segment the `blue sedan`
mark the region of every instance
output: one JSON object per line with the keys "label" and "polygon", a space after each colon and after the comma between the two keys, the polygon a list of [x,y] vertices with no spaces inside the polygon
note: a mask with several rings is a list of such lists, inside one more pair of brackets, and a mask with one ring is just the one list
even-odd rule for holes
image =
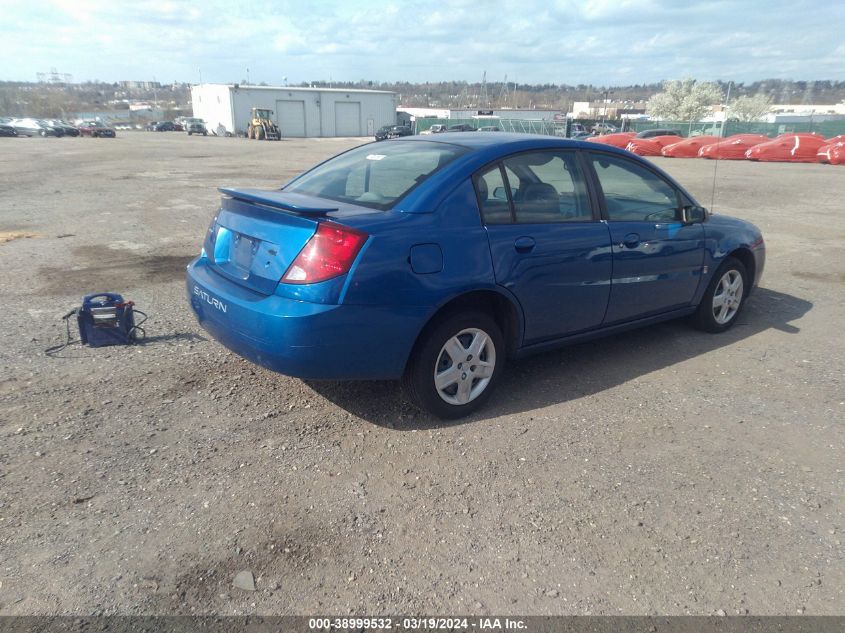
{"label": "blue sedan", "polygon": [[187,268],[187,293],[200,324],[221,343],[243,357],[278,372],[307,379],[402,379],[409,398],[420,407],[442,418],[458,418],[478,409],[491,394],[507,359],[687,315],[701,329],[717,333],[732,326],[763,271],[766,251],[760,230],[748,222],[707,212],[683,187],[651,163],[617,148],[549,137],[503,134],[452,133],[447,135],[407,137],[354,148],[310,169],[279,190],[224,188],[221,204],[207,231],[201,253]]}

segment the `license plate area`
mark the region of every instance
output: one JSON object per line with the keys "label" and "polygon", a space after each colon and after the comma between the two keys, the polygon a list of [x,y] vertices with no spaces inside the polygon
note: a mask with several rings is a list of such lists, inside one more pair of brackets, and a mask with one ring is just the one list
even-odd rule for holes
{"label": "license plate area", "polygon": [[258,241],[241,234],[235,234],[230,255],[230,261],[234,268],[243,279],[246,279],[249,275],[255,253],[257,251]]}

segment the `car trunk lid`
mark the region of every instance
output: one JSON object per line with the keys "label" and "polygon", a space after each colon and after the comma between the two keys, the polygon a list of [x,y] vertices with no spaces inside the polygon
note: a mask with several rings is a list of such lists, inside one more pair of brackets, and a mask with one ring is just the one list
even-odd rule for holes
{"label": "car trunk lid", "polygon": [[273,190],[219,188],[224,195],[219,212],[209,228],[204,247],[212,269],[238,284],[265,295],[272,294],[290,265],[316,231],[319,223],[331,214],[333,220],[367,211],[359,208],[305,195]]}

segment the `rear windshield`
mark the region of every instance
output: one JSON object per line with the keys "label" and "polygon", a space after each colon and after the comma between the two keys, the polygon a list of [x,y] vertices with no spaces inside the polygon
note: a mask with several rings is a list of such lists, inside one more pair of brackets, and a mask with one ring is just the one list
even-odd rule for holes
{"label": "rear windshield", "polygon": [[386,142],[365,145],[340,155],[314,168],[289,185],[284,190],[383,210],[389,208],[439,169],[468,150],[449,144],[430,142]]}

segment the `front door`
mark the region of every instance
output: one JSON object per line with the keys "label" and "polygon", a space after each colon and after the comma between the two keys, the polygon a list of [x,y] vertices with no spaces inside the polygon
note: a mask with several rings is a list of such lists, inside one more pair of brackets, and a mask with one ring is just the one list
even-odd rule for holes
{"label": "front door", "polygon": [[518,154],[486,169],[474,178],[484,222],[487,230],[496,280],[515,295],[522,307],[525,321],[524,343],[529,344],[559,337],[597,327],[601,324],[608,302],[612,266],[608,226],[594,216],[582,171],[576,153],[556,150]]}
{"label": "front door", "polygon": [[701,277],[704,252],[704,232],[702,224],[684,224],[681,220],[681,195],[671,183],[646,167],[623,156],[592,152],[589,157],[603,196],[603,212],[607,220],[612,242],[613,274],[609,305],[604,323],[608,325],[662,313],[691,305]]}

